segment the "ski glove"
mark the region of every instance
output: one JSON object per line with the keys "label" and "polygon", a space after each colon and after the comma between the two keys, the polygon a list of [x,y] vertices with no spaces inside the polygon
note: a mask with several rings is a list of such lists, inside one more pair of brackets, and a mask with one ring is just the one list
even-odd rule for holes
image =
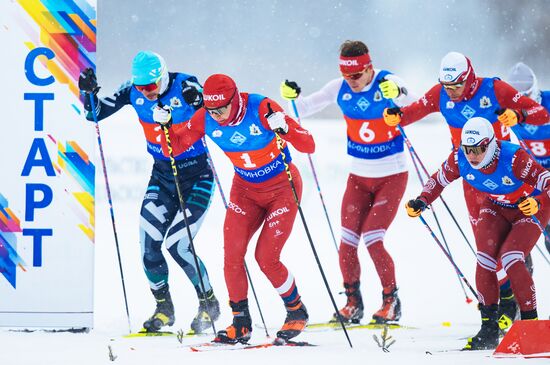
{"label": "ski glove", "polygon": [[188,105],[193,106],[195,110],[200,109],[203,105],[203,97],[201,92],[195,87],[189,84],[185,80],[182,83],[182,95],[185,101]]}
{"label": "ski glove", "polygon": [[506,108],[508,109],[500,109],[496,111],[497,116],[498,114],[498,119],[501,124],[507,127],[512,127],[518,124],[518,122],[522,121],[522,119],[523,115],[512,109]]}
{"label": "ski glove", "polygon": [[166,105],[165,105],[161,107],[160,106],[156,106],[153,110],[153,120],[157,123],[162,126],[165,126],[169,128],[171,125],[172,120],[171,111],[171,107]]}
{"label": "ski glove", "polygon": [[418,217],[425,210],[427,206],[426,202],[423,199],[419,198],[415,198],[417,199],[412,199],[408,201],[405,205],[409,217]]}
{"label": "ski glove", "polygon": [[78,84],[79,88],[81,92],[97,94],[99,89],[96,76],[94,70],[91,68],[87,68],[83,71],[82,71],[79,77]]}
{"label": "ski glove", "polygon": [[292,81],[285,80],[285,81],[281,83],[280,89],[280,93],[283,98],[289,100],[294,100],[300,95],[301,91],[301,89],[296,82]]}
{"label": "ski glove", "polygon": [[388,108],[384,109],[383,115],[384,121],[388,126],[394,127],[398,125],[401,121],[401,117],[402,113],[400,108],[398,107],[391,107],[393,108]]}
{"label": "ski glove", "polygon": [[379,87],[382,93],[382,96],[386,99],[393,99],[398,97],[401,93],[399,86],[393,81],[392,80],[388,80],[386,79],[379,84]]}
{"label": "ski glove", "polygon": [[533,197],[521,197],[518,201],[518,208],[521,210],[523,214],[527,216],[531,216],[537,213],[539,209],[540,205],[539,201]]}
{"label": "ski glove", "polygon": [[286,134],[288,131],[288,124],[286,123],[285,116],[282,112],[274,112],[271,107],[270,103],[267,103],[268,111],[265,115],[270,128],[275,132],[281,134]]}

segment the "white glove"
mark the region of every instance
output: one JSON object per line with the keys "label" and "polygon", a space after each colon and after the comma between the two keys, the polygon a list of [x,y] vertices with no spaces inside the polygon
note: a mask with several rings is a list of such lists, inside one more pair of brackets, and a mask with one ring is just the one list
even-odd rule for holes
{"label": "white glove", "polygon": [[276,132],[282,131],[283,134],[286,134],[288,131],[288,124],[286,123],[285,116],[282,112],[275,112],[270,115],[267,118],[268,123],[271,129]]}
{"label": "white glove", "polygon": [[153,120],[157,123],[164,126],[171,122],[171,107],[166,105],[162,107],[156,106],[154,110],[153,111]]}

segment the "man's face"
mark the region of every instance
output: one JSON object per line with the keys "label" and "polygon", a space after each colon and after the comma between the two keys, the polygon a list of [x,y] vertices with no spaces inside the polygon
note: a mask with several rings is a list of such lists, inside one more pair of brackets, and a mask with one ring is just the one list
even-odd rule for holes
{"label": "man's face", "polygon": [[374,73],[372,66],[368,66],[364,71],[358,73],[352,74],[344,74],[342,75],[352,90],[354,92],[358,92],[362,91],[365,87],[367,85],[372,81]]}
{"label": "man's face", "polygon": [[479,165],[483,160],[485,157],[487,153],[487,146],[472,147],[466,146],[461,146],[462,149],[467,159],[471,166],[475,167]]}
{"label": "man's face", "polygon": [[229,117],[230,113],[231,113],[232,107],[231,103],[227,105],[226,106],[214,109],[210,109],[206,108],[207,111],[214,120],[220,124],[222,124],[226,122]]}
{"label": "man's face", "polygon": [[448,96],[452,101],[460,101],[464,93],[465,87],[465,82],[462,82],[458,83],[452,83],[454,84],[446,83],[441,83],[441,84]]}
{"label": "man's face", "polygon": [[146,85],[134,85],[134,86],[144,97],[150,101],[158,100],[157,99],[159,95],[160,87],[160,82],[150,84]]}

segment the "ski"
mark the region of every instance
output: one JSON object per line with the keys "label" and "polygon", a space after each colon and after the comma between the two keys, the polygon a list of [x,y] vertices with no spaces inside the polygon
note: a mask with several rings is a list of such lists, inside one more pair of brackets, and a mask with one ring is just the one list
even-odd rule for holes
{"label": "ski", "polygon": [[140,331],[133,333],[128,334],[123,336],[123,338],[129,338],[152,337],[175,337],[179,335],[182,338],[190,338],[198,336],[203,335],[203,333],[195,333],[192,329],[185,333],[181,332],[181,333],[169,331],[148,331],[142,328]]}
{"label": "ski", "polygon": [[431,350],[427,350],[426,349],[425,354],[430,355],[437,354],[450,353],[454,353],[458,352],[476,354],[484,354],[488,353],[492,354],[493,350],[490,349],[486,350],[470,350],[462,348],[450,348],[452,349]]}
{"label": "ski", "polygon": [[425,354],[429,355],[433,355],[435,352],[435,354],[440,353],[460,352],[466,351],[463,349],[454,348],[452,349],[433,350],[427,350],[426,349]]}
{"label": "ski", "polygon": [[[377,330],[386,328],[391,329],[418,329],[417,327],[407,326],[396,323],[388,323],[384,324],[372,323],[367,324],[355,323],[345,323],[346,329],[350,330],[359,329],[364,329]],[[310,324],[306,327],[306,331],[315,332],[313,331],[334,330],[341,330],[342,328],[339,322],[325,322],[323,323],[316,323]]]}
{"label": "ski", "polygon": [[273,342],[269,342],[257,344],[241,343],[230,344],[226,343],[210,342],[194,345],[189,346],[190,351],[195,352],[203,352],[223,350],[243,350],[258,349],[274,347],[281,347],[285,346],[290,347],[312,347],[316,345],[303,341],[286,341],[280,338],[276,338]]}

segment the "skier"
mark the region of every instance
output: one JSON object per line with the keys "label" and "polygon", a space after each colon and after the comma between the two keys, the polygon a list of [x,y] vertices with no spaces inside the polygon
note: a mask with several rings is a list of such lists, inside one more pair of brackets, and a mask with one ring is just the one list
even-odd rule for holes
{"label": "skier", "polygon": [[[277,333],[277,337],[287,340],[298,335],[307,325],[308,313],[301,299],[293,276],[280,260],[281,251],[291,232],[297,212],[297,208],[285,169],[285,164],[289,164],[297,195],[301,196],[302,182],[297,168],[292,163],[286,142],[290,142],[300,152],[313,153],[315,147],[313,137],[292,119],[284,114],[281,107],[271,99],[258,94],[240,93],[233,79],[224,74],[213,74],[204,83],[204,108],[198,111],[186,125],[173,125],[170,130],[171,143],[175,151],[183,151],[207,134],[225,153],[233,163],[235,172],[224,224],[224,271],[233,317],[232,324],[218,333],[214,341],[226,343],[247,342],[251,336],[252,329],[247,297],[248,283],[244,266],[244,259],[251,236],[263,225],[256,245],[255,256],[261,269],[282,298],[287,311],[286,321]],[[155,121],[165,125],[170,119],[170,109],[157,108]],[[277,133],[282,139],[283,146],[278,146]]]}
{"label": "skier", "polygon": [[[497,78],[488,78],[476,77],[474,70],[469,59],[459,52],[451,52],[443,57],[439,71],[439,83],[431,88],[427,93],[418,100],[410,105],[403,108],[396,107],[385,109],[384,114],[384,121],[391,126],[401,125],[405,126],[413,123],[434,112],[441,112],[449,126],[451,134],[452,147],[456,149],[460,143],[460,134],[464,123],[472,117],[483,117],[492,122],[498,140],[509,140],[509,128],[522,123],[541,125],[548,121],[549,114],[543,107],[527,97],[519,95],[513,87]],[[469,184],[464,183],[464,194],[471,224],[474,229],[479,209],[477,202],[483,199]]]}
{"label": "skier", "polygon": [[534,246],[541,233],[541,229],[531,216],[535,216],[544,225],[548,222],[550,215],[550,173],[533,159],[523,148],[506,141],[497,141],[492,124],[484,117],[473,117],[465,123],[462,129],[460,148],[453,150],[446,161],[424,186],[421,194],[417,198],[406,202],[408,216],[416,217],[441,194],[442,190],[453,181],[461,177],[471,186],[482,193],[484,198],[479,204],[478,221],[475,233],[477,252],[476,281],[482,321],[480,332],[470,339],[464,349],[469,350],[495,349],[499,341],[497,263],[499,259],[511,282],[513,291],[520,307],[522,320],[537,320],[536,295],[534,282],[525,264],[524,259]]}
{"label": "skier", "polygon": [[[90,68],[83,71],[79,79],[79,88],[85,95],[86,118],[91,121],[95,112],[98,121],[107,118],[126,105],[132,105],[136,111],[147,142],[147,150],[152,156],[154,160],[150,181],[141,206],[140,219],[140,243],[144,270],[156,303],[156,309],[151,317],[144,322],[143,326],[146,331],[158,331],[164,326],[171,326],[175,320],[174,309],[168,285],[168,266],[161,249],[163,242],[173,258],[184,271],[195,288],[199,301],[198,312],[191,324],[192,330],[199,334],[211,325],[211,320],[217,320],[219,316],[219,304],[215,296],[204,264],[198,259],[205,292],[202,291],[199,277],[192,252],[177,194],[174,177],[165,143],[160,143],[161,128],[154,121],[156,112],[155,106],[160,102],[173,109],[171,122],[177,125],[188,121],[197,109],[201,108],[203,102],[199,84],[196,77],[182,73],[169,73],[163,58],[158,54],[148,51],[141,51],[134,57],[132,65],[132,80],[125,83],[111,96],[100,99],[96,96],[99,90],[95,72]],[[207,162],[206,151],[200,140],[187,150],[174,155],[178,171],[180,187],[185,199],[191,232],[195,235],[200,227],[211,200],[214,188],[212,171]],[[91,111],[90,94],[94,99],[95,111]]]}
{"label": "skier", "polygon": [[[338,311],[345,321],[359,323],[364,314],[364,306],[360,290],[360,264],[357,251],[362,238],[373,261],[383,287],[381,308],[372,315],[373,322],[380,323],[400,320],[401,306],[398,295],[393,261],[383,244],[386,231],[393,220],[405,190],[408,175],[402,137],[395,127],[387,127],[382,120],[382,111],[393,104],[403,106],[415,100],[407,91],[402,80],[388,71],[373,68],[368,48],[363,42],[347,40],[340,46],[340,70],[343,76],[329,82],[318,91],[306,97],[299,97],[301,89],[296,82],[285,81],[281,85],[281,96],[294,101],[300,117],[307,117],[334,103],[338,103],[347,124],[348,153],[353,161],[341,207],[342,236],[339,251],[339,259],[347,300],[346,305]],[[338,320],[335,313],[333,321]]]}
{"label": "skier", "polygon": [[[547,145],[550,149],[550,127],[547,122],[545,125],[533,125],[525,122],[512,127],[512,131],[520,138],[524,141],[535,158],[540,164],[548,169],[550,165],[550,152],[546,148]],[[544,107],[547,111],[550,104],[550,92],[547,96],[545,101],[542,97],[543,93],[538,89],[537,81],[533,71],[528,66],[520,61],[509,70],[508,83],[523,95],[531,98]],[[502,273],[502,268],[498,273],[502,283],[500,288],[499,317],[499,327],[504,330],[511,326],[515,318],[512,316],[517,315],[517,305],[511,288],[510,283]],[[530,253],[525,259],[526,265],[530,273],[533,274],[533,265]],[[545,239],[546,245],[550,253],[550,241]],[[546,230],[550,233],[550,227],[546,226]]]}
{"label": "skier", "polygon": [[[500,140],[510,140],[509,128],[526,123],[537,125],[547,123],[549,114],[544,108],[528,97],[520,95],[513,87],[497,78],[488,78],[476,77],[474,70],[469,59],[459,52],[450,52],[442,58],[439,73],[439,83],[431,88],[425,95],[415,102],[403,108],[396,107],[385,109],[384,114],[384,121],[390,126],[400,125],[405,126],[421,119],[427,115],[436,112],[441,112],[450,129],[452,146],[455,150],[460,144],[460,136],[463,125],[472,117],[484,117],[493,124],[496,138]],[[465,181],[463,181],[464,195],[471,225],[475,235],[480,203],[485,199],[482,194]],[[501,325],[504,329],[510,326],[517,313],[515,301],[511,292],[504,287],[501,296]]]}
{"label": "skier", "polygon": [[[522,62],[519,62],[510,69],[508,76],[508,82],[523,95],[532,99],[542,105],[550,114],[550,90],[543,91],[539,88],[537,79],[535,74],[531,68]],[[550,121],[543,126],[536,126],[524,123],[519,127],[514,129],[525,142],[539,163],[550,170]],[[550,241],[546,237],[545,242],[547,250],[550,254]],[[546,232],[550,235],[550,226],[546,226]]]}

